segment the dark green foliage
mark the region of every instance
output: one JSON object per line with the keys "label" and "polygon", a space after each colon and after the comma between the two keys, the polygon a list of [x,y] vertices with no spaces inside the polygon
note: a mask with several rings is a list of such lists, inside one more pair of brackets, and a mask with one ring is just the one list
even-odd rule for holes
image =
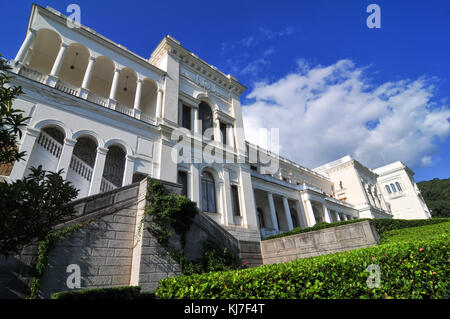
{"label": "dark green foliage", "polygon": [[[169,251],[171,257],[179,263],[182,269],[182,274],[193,274],[214,271],[223,271],[237,268],[237,261],[235,256],[229,251],[220,247],[212,241],[206,240],[203,244],[203,256],[197,260],[188,260],[184,254],[185,236],[195,216],[198,211],[195,203],[184,196],[180,196],[167,191],[162,183],[149,178],[148,182],[146,214],[151,217],[151,222],[148,228],[149,231],[165,249]],[[180,236],[181,242],[181,250],[177,251],[168,244],[173,235],[172,229]]]}
{"label": "dark green foliage", "polygon": [[158,241],[162,246],[167,248],[169,240],[172,235],[172,229],[179,235],[181,236],[182,246],[184,246],[185,235],[188,230],[197,211],[196,204],[188,199],[187,197],[174,194],[167,191],[162,183],[152,179],[148,179],[147,199],[148,203],[146,207],[146,215],[150,215],[152,222],[148,230]]}
{"label": "dark green foliage", "polygon": [[[450,269],[449,265],[448,246],[450,239],[450,221],[418,227],[408,227],[407,223],[395,223],[394,227],[383,226],[381,245],[351,251],[295,260],[291,262],[264,266],[239,271],[217,272],[196,275],[173,277],[162,280],[155,294],[159,298],[324,298],[348,298],[352,299],[367,298],[448,298]],[[369,274],[365,269],[371,264],[379,265],[381,272],[381,286],[377,288],[368,288],[367,281]]]}
{"label": "dark green foliage", "polygon": [[66,181],[61,177],[60,173],[48,172],[44,170],[43,171],[41,165],[37,168],[31,168],[32,173],[22,180],[17,180],[12,183],[0,182],[0,253],[7,255],[19,253],[23,246],[29,243],[34,239],[43,239],[51,229],[54,226],[73,214],[73,209],[72,205],[66,204],[77,196],[78,191],[71,186],[70,182]]}
{"label": "dark green foliage", "polygon": [[75,290],[56,293],[51,295],[51,299],[80,300],[82,299],[87,300],[110,299],[151,299],[152,293],[146,293],[142,297],[140,293],[141,287],[139,286],[122,286],[124,287],[102,288],[97,288],[81,290]]}
{"label": "dark green foliage", "polygon": [[450,179],[441,179],[436,178],[429,181],[424,181],[417,183],[423,197],[428,207],[431,211],[432,217],[450,217]]}
{"label": "dark green foliage", "polygon": [[185,275],[197,274],[202,273],[216,271],[226,271],[236,269],[238,268],[238,264],[236,256],[230,251],[228,249],[219,247],[216,243],[210,240],[205,240],[203,243],[203,253],[202,257],[197,260],[193,261],[189,260],[183,256],[179,260],[182,267],[182,273]]}
{"label": "dark green foliage", "polygon": [[419,219],[413,220],[391,219],[376,219],[372,220],[373,225],[374,224],[377,231],[380,236],[383,237],[384,233],[392,230],[399,229],[414,227],[430,225],[445,222],[449,222],[450,218],[434,218],[432,219]]}
{"label": "dark green foliage", "polygon": [[450,221],[450,219],[446,218],[420,219],[415,220],[411,220],[391,219],[384,218],[382,219],[359,219],[337,222],[332,223],[328,223],[324,222],[315,224],[313,227],[303,228],[295,228],[290,231],[266,237],[264,240],[268,240],[270,239],[284,237],[296,234],[309,232],[332,227],[349,224],[366,220],[370,220],[374,225],[379,235],[381,236],[383,232],[395,229],[420,226],[433,224],[443,222]]}
{"label": "dark green foliage", "polygon": [[24,152],[19,152],[15,142],[22,137],[22,133],[21,128],[27,126],[25,122],[29,117],[23,117],[21,110],[16,110],[12,108],[12,100],[22,93],[21,87],[14,87],[9,85],[11,77],[8,72],[11,68],[7,65],[7,61],[2,58],[0,53],[0,164],[7,164],[22,159],[25,154]]}

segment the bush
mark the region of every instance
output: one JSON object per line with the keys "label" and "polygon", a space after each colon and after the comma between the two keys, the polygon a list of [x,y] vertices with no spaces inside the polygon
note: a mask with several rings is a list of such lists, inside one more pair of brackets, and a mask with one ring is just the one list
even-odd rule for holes
{"label": "bush", "polygon": [[[353,298],[448,298],[449,284],[448,278],[450,274],[448,250],[450,222],[413,228],[405,228],[411,226],[414,222],[397,223],[395,219],[390,227],[387,222],[378,223],[383,225],[383,239],[387,242],[376,246],[322,256],[300,259],[286,263],[268,265],[237,271],[219,272],[168,278],[161,281],[156,293],[157,298],[292,298],[300,299],[308,298]],[[369,274],[366,270],[370,264],[379,265],[381,273],[381,283],[379,288],[369,288],[367,284]],[[423,228],[428,235],[432,234],[429,239],[423,236]],[[405,227],[395,231],[394,227]]]}
{"label": "bush", "polygon": [[445,222],[449,222],[450,218],[435,218],[431,219],[419,219],[413,220],[391,219],[376,219],[372,220],[379,235],[382,237],[385,232],[390,231],[396,229],[401,229],[429,225]]}
{"label": "bush", "polygon": [[[93,300],[98,299],[136,299],[140,297],[141,286],[124,286],[124,287],[102,288],[98,288],[79,290],[67,291],[63,292],[55,293],[51,295],[51,299],[72,299],[76,300],[83,299]],[[145,293],[144,298],[149,297],[150,294]]]}
{"label": "bush", "polygon": [[385,218],[381,219],[369,219],[359,219],[351,220],[329,223],[324,222],[315,224],[314,226],[306,228],[295,228],[290,231],[266,237],[264,240],[266,240],[288,236],[296,234],[309,232],[323,229],[333,227],[349,224],[366,220],[372,221],[377,231],[380,236],[385,232],[395,229],[400,229],[409,227],[413,227],[427,225],[439,223],[450,221],[450,218],[416,219],[418,220],[406,220]]}

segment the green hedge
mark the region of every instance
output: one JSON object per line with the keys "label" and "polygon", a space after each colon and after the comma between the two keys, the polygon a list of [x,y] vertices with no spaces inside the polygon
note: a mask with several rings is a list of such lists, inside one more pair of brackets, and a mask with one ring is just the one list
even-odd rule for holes
{"label": "green hedge", "polygon": [[[450,240],[450,222],[413,228],[395,229],[393,228],[412,226],[412,222],[394,222],[389,225],[380,223],[385,243],[376,246],[339,253],[295,260],[291,262],[264,266],[239,271],[217,272],[197,275],[173,277],[162,280],[156,292],[156,298],[329,298],[350,299],[365,298],[448,298],[450,273],[448,247]],[[377,288],[368,288],[367,281],[369,274],[365,269],[371,264],[379,265],[381,272],[381,286]],[[423,236],[424,232],[429,235],[428,239]]]}
{"label": "green hedge", "polygon": [[381,219],[358,219],[338,222],[328,223],[324,222],[315,224],[314,226],[305,228],[295,228],[290,231],[266,237],[264,240],[266,240],[288,236],[296,234],[314,231],[322,229],[344,225],[362,221],[369,220],[373,222],[377,231],[380,236],[386,231],[396,229],[400,229],[410,227],[414,227],[427,225],[445,222],[450,221],[450,218],[444,218],[422,219],[412,220],[392,219],[385,218]]}
{"label": "green hedge", "polygon": [[[125,287],[102,288],[98,288],[78,290],[68,291],[63,292],[55,293],[51,295],[51,299],[87,299],[91,300],[98,299],[134,299],[141,298],[140,292],[141,288],[140,286],[123,286]],[[146,294],[141,297],[151,297],[151,295]]]}
{"label": "green hedge", "polygon": [[397,229],[401,229],[413,227],[423,226],[437,224],[450,221],[450,218],[434,218],[430,219],[418,219],[414,220],[392,219],[374,219],[372,220],[379,235],[382,237],[385,232]]}
{"label": "green hedge", "polygon": [[349,224],[366,220],[370,220],[368,219],[353,219],[355,220],[351,220],[336,222],[330,223],[324,222],[318,223],[311,227],[303,228],[298,227],[293,229],[290,231],[285,232],[274,235],[269,236],[262,240],[267,240],[277,238],[288,236],[296,234],[309,232],[337,226]]}

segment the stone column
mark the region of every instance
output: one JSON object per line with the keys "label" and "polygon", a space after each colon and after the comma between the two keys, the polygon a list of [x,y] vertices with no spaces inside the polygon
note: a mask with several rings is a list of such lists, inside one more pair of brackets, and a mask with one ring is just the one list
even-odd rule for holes
{"label": "stone column", "polygon": [[278,232],[279,230],[279,226],[277,220],[273,196],[271,193],[267,193],[268,197],[269,206],[271,215],[272,223],[274,229]]}
{"label": "stone column", "polygon": [[59,52],[55,61],[53,65],[52,69],[50,73],[51,76],[58,77],[64,58],[65,55],[68,47],[68,44],[64,43],[61,43],[61,46]]}
{"label": "stone column", "polygon": [[307,212],[309,219],[309,227],[311,227],[315,225],[316,224],[316,220],[314,214],[313,208],[310,200],[308,199],[307,198],[306,203]]}
{"label": "stone column", "polygon": [[283,202],[285,215],[287,222],[289,231],[293,229],[293,224],[291,215],[288,201],[286,197],[284,197],[282,198]]}
{"label": "stone column", "polygon": [[25,40],[24,41],[15,58],[15,62],[18,63],[23,63],[23,59],[25,58],[26,54],[32,43],[35,37],[36,33],[36,31],[32,29],[30,29],[26,36]]}
{"label": "stone column", "polygon": [[80,97],[84,98],[86,99],[88,95],[89,91],[89,85],[92,77],[94,66],[94,64],[96,60],[96,58],[92,56],[90,56],[87,68],[86,67],[86,72],[85,72],[82,84],[80,91]]}
{"label": "stone column", "polygon": [[64,143],[61,154],[58,164],[57,169],[57,171],[63,169],[62,178],[66,179],[72,157],[74,147],[76,144],[77,140],[69,138],[64,138]]}
{"label": "stone column", "polygon": [[192,175],[191,171],[187,171],[187,176],[186,189],[187,197],[192,200],[192,184],[191,186]]}
{"label": "stone column", "polygon": [[223,140],[221,134],[220,125],[220,121],[216,112],[214,112],[214,121],[215,125],[214,134],[214,141],[216,141],[220,143],[222,143]]}
{"label": "stone column", "polygon": [[335,211],[336,219],[338,222],[341,221],[339,214],[337,211]]}
{"label": "stone column", "polygon": [[22,179],[26,173],[25,171],[37,138],[40,134],[40,130],[37,130],[30,127],[27,127],[24,134],[22,142],[20,146],[20,152],[25,152],[25,155],[21,161],[16,161],[11,172],[9,180],[12,182],[18,179]]}
{"label": "stone column", "polygon": [[304,228],[308,227],[308,223],[305,215],[304,210],[300,201],[298,199],[296,202],[296,209],[298,214],[298,218],[300,226],[300,227]]}
{"label": "stone column", "polygon": [[343,217],[344,222],[345,221],[349,219],[347,217],[346,214],[342,213]]}
{"label": "stone column", "polygon": [[106,157],[108,150],[108,149],[102,147],[98,147],[97,149],[97,153],[92,177],[89,191],[89,195],[94,195],[98,193],[99,193],[103,174]]}
{"label": "stone column", "polygon": [[191,116],[193,117],[192,126],[194,132],[198,134],[200,133],[199,123],[198,108],[191,108]]}
{"label": "stone column", "polygon": [[161,118],[162,106],[162,97],[163,91],[160,89],[158,89],[157,96],[156,106],[156,110],[155,119],[157,118]]}
{"label": "stone column", "polygon": [[333,221],[329,211],[327,208],[325,203],[322,203],[322,209],[324,214],[324,218],[327,223],[332,223]]}
{"label": "stone column", "polygon": [[200,198],[200,174],[197,165],[191,165],[191,190],[190,199],[195,202],[197,203],[197,207],[199,208],[201,207]]}
{"label": "stone column", "polygon": [[134,102],[133,111],[134,113],[134,117],[140,119],[141,110],[140,109],[141,100],[142,92],[143,81],[142,79],[138,79],[137,81],[135,97]]}
{"label": "stone column", "polygon": [[109,98],[115,100],[116,98],[117,91],[118,87],[119,81],[120,72],[121,70],[117,68],[115,68],[114,73],[113,79],[111,87],[110,94]]}
{"label": "stone column", "polygon": [[[229,171],[226,169],[223,170],[224,181],[223,185],[224,195],[224,202],[225,200],[224,207],[225,208],[224,215],[224,224],[227,225],[233,225],[234,223],[234,219],[232,203],[231,192],[231,186],[230,182]],[[241,214],[243,213],[241,210]],[[240,205],[240,200],[239,203]]]}
{"label": "stone column", "polygon": [[83,82],[81,85],[79,96],[84,99],[88,99],[87,98],[89,94],[89,85],[91,82],[92,74],[94,70],[95,57],[91,56],[90,58],[89,56],[89,62],[86,68],[86,72],[84,73]]}
{"label": "stone column", "polygon": [[238,179],[240,183],[240,187],[238,187],[238,194],[240,200],[242,220],[242,225],[247,228],[252,229],[258,229],[257,220],[257,214],[255,210],[255,202],[254,195],[251,178],[250,170],[244,169],[241,166],[239,169],[239,175]]}
{"label": "stone column", "polygon": [[124,186],[128,185],[132,183],[133,173],[134,173],[135,157],[131,155],[126,155],[126,161],[124,171],[123,181],[122,186]]}
{"label": "stone column", "polygon": [[134,102],[134,106],[133,106],[136,111],[136,109],[139,110],[140,108],[141,99],[142,91],[143,81],[142,79],[138,79],[137,82],[135,96]]}

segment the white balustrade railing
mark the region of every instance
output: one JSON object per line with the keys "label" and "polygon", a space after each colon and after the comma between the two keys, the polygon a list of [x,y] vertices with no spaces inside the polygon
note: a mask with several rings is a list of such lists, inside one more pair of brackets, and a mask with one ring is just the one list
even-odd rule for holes
{"label": "white balustrade railing", "polygon": [[[140,113],[140,116],[136,117],[135,114],[134,109],[123,104],[117,104],[115,108],[119,112],[135,118],[137,118],[147,123],[154,125],[156,124],[156,119],[148,114]],[[29,68],[25,66],[21,66],[18,74],[41,83],[46,83],[47,75],[35,70]],[[61,91],[75,96],[79,96],[80,88],[68,83],[61,80],[58,80],[55,85],[55,88]],[[89,92],[86,99],[89,101],[107,108],[109,103],[107,98],[103,97],[91,92]]]}
{"label": "white balustrade railing", "polygon": [[55,86],[55,88],[63,92],[73,95],[78,96],[79,90],[79,88],[73,85],[67,83],[60,80],[58,80]]}
{"label": "white balustrade railing", "polygon": [[62,144],[56,140],[48,134],[43,131],[42,130],[37,140],[37,144],[44,148],[44,149],[57,158],[59,158],[61,154],[62,148]]}
{"label": "white balustrade railing", "polygon": [[126,106],[122,104],[117,104],[115,109],[119,112],[130,116],[133,117],[134,117],[134,111],[133,109]]}
{"label": "white balustrade railing", "polygon": [[88,102],[89,101],[103,106],[106,107],[108,106],[108,99],[105,98],[97,95],[91,92],[90,91],[87,97]]}
{"label": "white balustrade railing", "polygon": [[19,74],[32,80],[42,83],[44,83],[46,79],[46,75],[45,75],[40,72],[29,68],[25,66],[22,66],[20,69]]}
{"label": "white balustrade railing", "polygon": [[157,123],[156,122],[155,118],[151,116],[144,113],[141,113],[140,117],[140,121],[141,120],[148,123],[153,124]]}
{"label": "white balustrade railing", "polygon": [[74,155],[72,155],[72,156],[69,167],[71,169],[85,179],[89,181],[91,180],[93,171],[92,167],[78,157]]}
{"label": "white balustrade railing", "polygon": [[104,178],[102,178],[100,187],[100,191],[101,193],[109,191],[114,189],[117,188],[115,185]]}

